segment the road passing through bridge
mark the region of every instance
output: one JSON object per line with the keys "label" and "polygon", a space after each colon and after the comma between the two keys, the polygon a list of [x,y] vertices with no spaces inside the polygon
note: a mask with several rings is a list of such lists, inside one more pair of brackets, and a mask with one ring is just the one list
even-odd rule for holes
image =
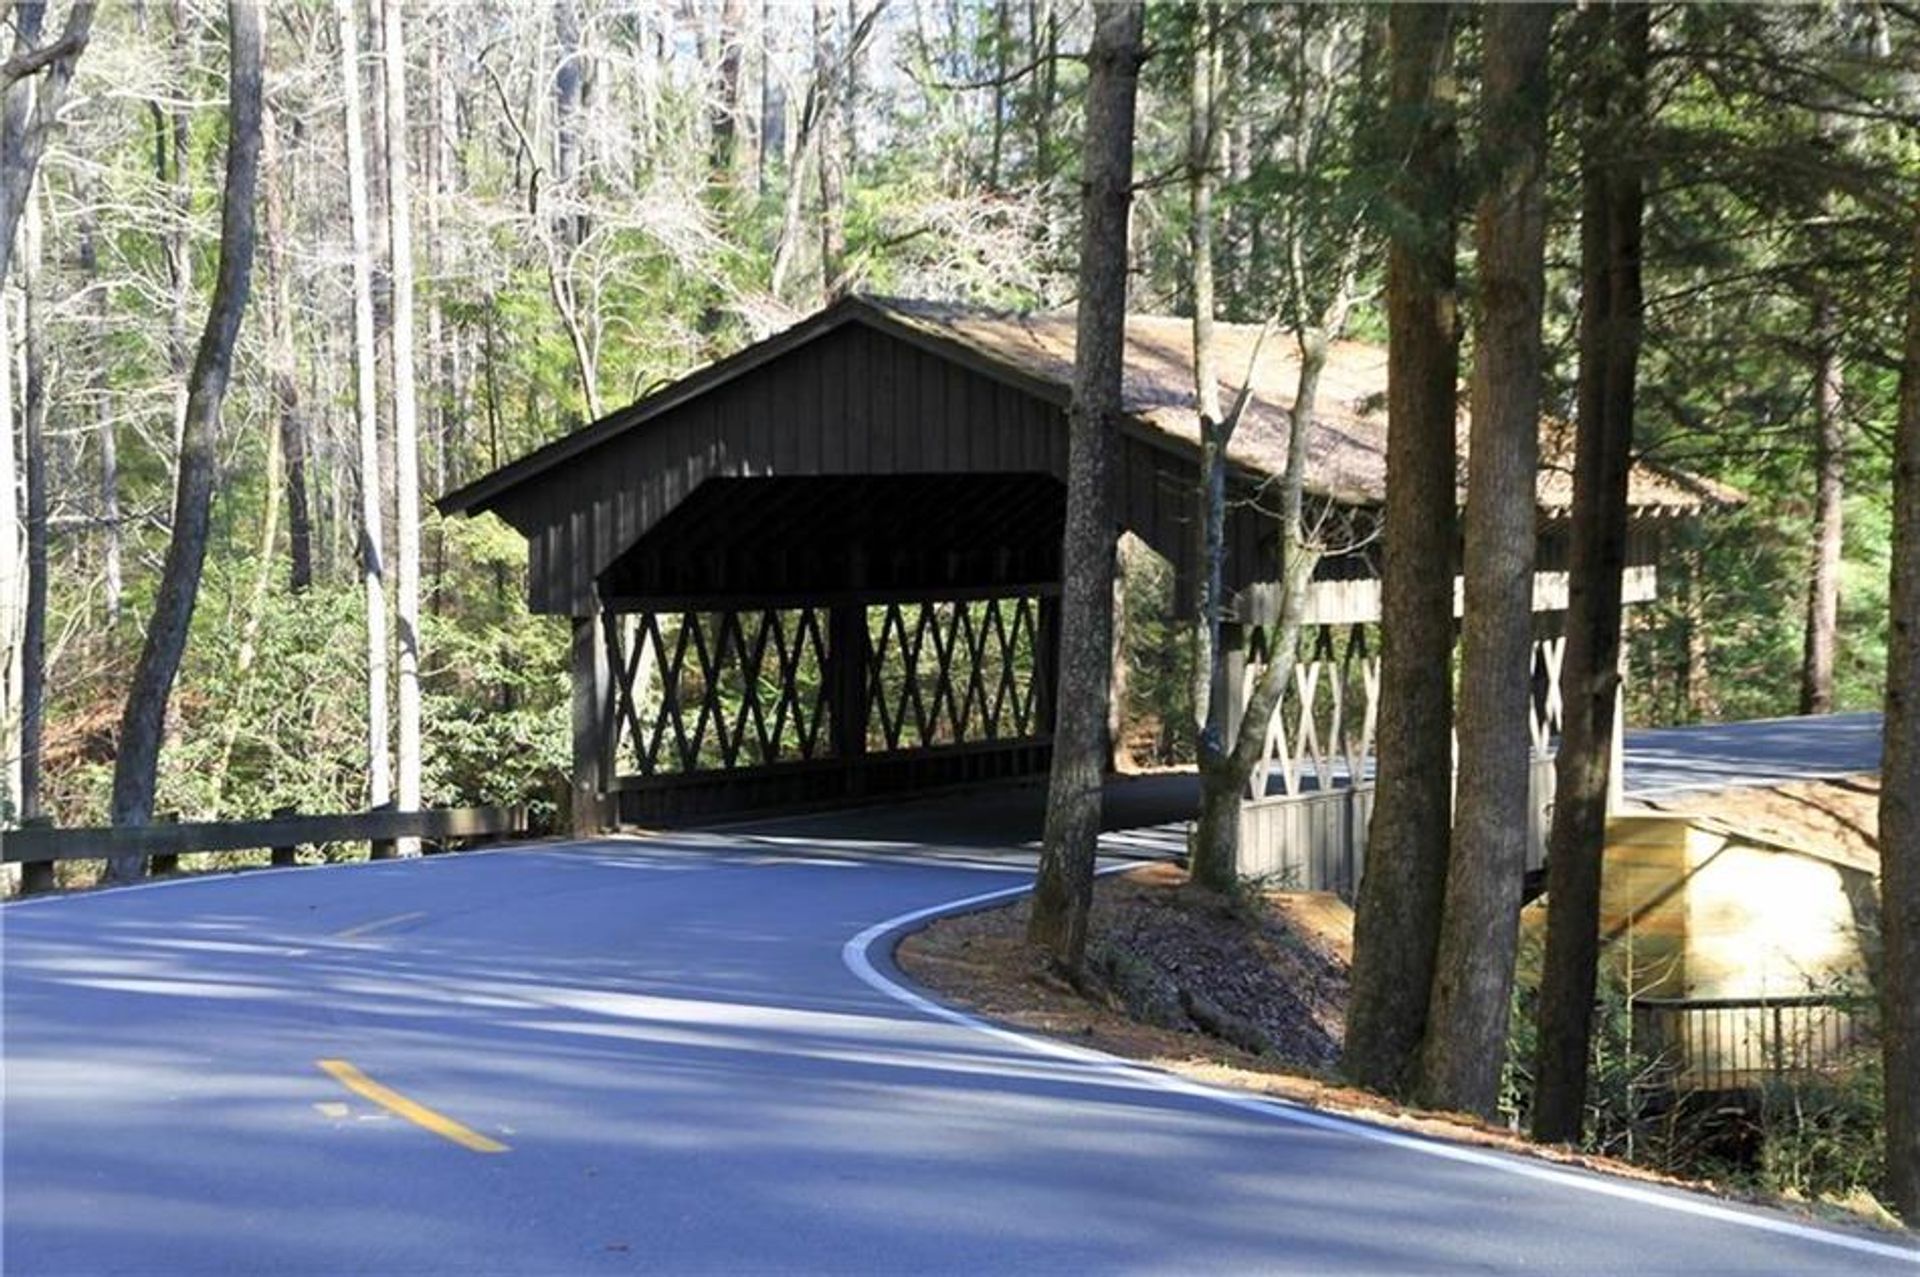
{"label": "road passing through bridge", "polygon": [[1206,1092],[1160,1075],[980,1027],[901,988],[887,954],[903,920],[1027,881],[1030,858],[946,839],[924,820],[916,842],[902,809],[697,834],[544,846],[326,870],[272,871],[19,904],[5,908],[4,1269],[9,1273],[376,1273],[1094,1271],[1920,1271],[1911,1241],[1808,1224],[1779,1214]]}

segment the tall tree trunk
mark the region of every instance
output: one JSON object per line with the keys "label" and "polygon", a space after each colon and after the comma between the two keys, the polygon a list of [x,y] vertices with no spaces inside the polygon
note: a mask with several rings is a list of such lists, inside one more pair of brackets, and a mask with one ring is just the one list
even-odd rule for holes
{"label": "tall tree trunk", "polygon": [[[49,407],[46,373],[46,335],[39,277],[44,251],[39,205],[29,190],[29,206],[21,225],[24,338],[23,448],[25,468],[25,611],[21,642],[21,710],[19,814],[24,820],[41,816],[41,760],[46,694],[46,630],[48,595],[48,499],[46,427]],[[4,496],[11,502],[11,489]],[[12,352],[0,350],[9,359]]]}
{"label": "tall tree trunk", "polygon": [[1122,403],[1127,285],[1127,224],[1131,199],[1135,102],[1144,16],[1140,3],[1098,5],[1090,48],[1082,177],[1082,221],[1075,363],[1069,423],[1068,483],[1056,715],[1044,837],[1028,936],[1063,967],[1077,972],[1084,958],[1101,810],[1110,673],[1111,581],[1114,535],[1107,476]]}
{"label": "tall tree trunk", "polygon": [[1425,1029],[1447,873],[1451,788],[1451,663],[1457,466],[1455,431],[1458,365],[1455,284],[1456,89],[1453,66],[1457,11],[1450,5],[1396,5],[1389,16],[1390,82],[1389,153],[1397,162],[1387,268],[1390,446],[1383,534],[1381,706],[1377,730],[1376,797],[1356,909],[1352,987],[1342,1066],[1355,1081],[1394,1094],[1410,1082]]}
{"label": "tall tree trunk", "polygon": [[388,634],[384,580],[382,477],[377,408],[376,341],[372,288],[372,261],[366,155],[359,70],[360,43],[354,11],[357,0],[336,0],[345,115],[346,157],[353,260],[355,401],[358,432],[361,508],[360,550],[367,635],[368,749],[368,806],[382,807],[392,799],[388,699]]}
{"label": "tall tree trunk", "polygon": [[[184,458],[186,448],[179,437],[184,433],[194,350],[190,334],[194,297],[192,228],[193,214],[193,175],[190,167],[192,107],[189,94],[183,88],[171,105],[156,100],[152,105],[156,124],[156,179],[169,187],[173,205],[163,244],[171,286],[167,345],[174,397],[174,429],[177,453]],[[185,0],[173,0],[169,7],[173,61],[183,78],[194,61]]]}
{"label": "tall tree trunk", "polygon": [[1920,221],[1917,217],[1906,301],[1906,321],[1894,454],[1891,590],[1879,828],[1882,864],[1880,884],[1882,932],[1881,1027],[1885,1097],[1887,1189],[1895,1208],[1910,1226],[1920,1226]]}
{"label": "tall tree trunk", "polygon": [[[1224,662],[1216,659],[1220,647],[1226,511],[1225,425],[1213,337],[1216,305],[1213,201],[1220,144],[1217,114],[1217,7],[1208,4],[1194,15],[1196,27],[1189,77],[1188,193],[1189,197],[1188,259],[1193,310],[1192,335],[1195,406],[1201,443],[1199,545],[1193,680],[1193,700],[1202,766],[1227,749],[1228,697]],[[1196,854],[1189,865],[1196,880],[1217,888],[1229,886],[1212,865]],[[1230,877],[1234,867],[1227,865],[1223,872]]]}
{"label": "tall tree trunk", "polygon": [[[20,755],[22,672],[22,643],[26,606],[22,511],[16,495],[19,491],[19,460],[15,453],[14,392],[14,364],[10,306],[0,286],[0,811],[12,816],[17,810],[21,785]],[[11,891],[17,883],[18,871],[8,866],[4,887]]]}
{"label": "tall tree trunk", "polygon": [[1832,300],[1822,296],[1814,305],[1813,339],[1817,347],[1814,369],[1816,499],[1812,572],[1808,591],[1800,691],[1801,714],[1831,713],[1834,705],[1834,670],[1840,595],[1846,438],[1842,406],[1843,367],[1837,347],[1838,324]]}
{"label": "tall tree trunk", "polygon": [[[112,819],[116,825],[141,825],[151,819],[167,705],[187,639],[206,551],[215,476],[217,429],[229,378],[233,350],[249,297],[255,233],[255,197],[261,137],[263,39],[260,8],[254,0],[229,0],[229,124],[219,257],[207,321],[191,373],[171,535],[154,608],[122,718],[112,794]],[[123,881],[140,876],[141,857],[110,860],[108,880]]]}
{"label": "tall tree trunk", "polygon": [[[420,558],[420,501],[414,338],[414,272],[412,254],[403,0],[381,0],[385,34],[382,82],[387,124],[387,175],[392,316],[391,320],[397,559],[395,612],[397,624],[397,805],[401,811],[418,810],[421,800],[421,701],[419,635]],[[418,839],[402,839],[395,844],[402,856],[419,854]]]}
{"label": "tall tree trunk", "polygon": [[[814,0],[815,81],[827,88],[816,119],[820,201],[820,240],[821,293],[830,300],[838,297],[846,284],[846,144],[845,120],[838,103],[849,90],[853,52],[850,38],[843,55],[837,50],[833,38],[833,0]],[[848,62],[836,75],[834,59],[844,55]]]}
{"label": "tall tree trunk", "polygon": [[119,622],[123,591],[122,564],[122,532],[120,524],[117,431],[111,407],[108,343],[111,321],[111,301],[99,269],[97,195],[95,191],[80,214],[78,259],[91,296],[93,375],[89,386],[95,402],[95,431],[99,461],[98,519],[102,540],[103,611],[108,639]]}
{"label": "tall tree trunk", "polygon": [[1490,7],[1484,14],[1481,155],[1487,187],[1479,202],[1476,230],[1480,306],[1473,378],[1468,492],[1465,518],[1464,589],[1457,796],[1443,920],[1421,1068],[1421,1091],[1433,1107],[1491,1115],[1497,1103],[1506,1044],[1530,822],[1531,629],[1542,359],[1549,42],[1556,9],[1543,4]]}
{"label": "tall tree trunk", "polygon": [[1581,48],[1590,78],[1584,93],[1581,253],[1582,288],[1577,435],[1570,528],[1567,640],[1562,679],[1566,694],[1548,853],[1548,926],[1540,995],[1534,1133],[1542,1141],[1575,1141],[1582,1133],[1597,966],[1600,888],[1618,696],[1630,454],[1642,315],[1640,269],[1644,194],[1640,161],[1625,148],[1638,145],[1647,125],[1648,6],[1636,4],[1583,10]]}
{"label": "tall tree trunk", "polygon": [[721,0],[718,35],[719,45],[714,63],[714,77],[709,104],[709,169],[712,180],[719,185],[731,185],[739,169],[743,48],[744,0]]}
{"label": "tall tree trunk", "polygon": [[[283,465],[289,527],[289,586],[295,593],[309,588],[313,575],[311,519],[306,481],[306,430],[301,411],[293,333],[291,274],[276,115],[268,110],[263,117],[263,157],[268,172],[264,191],[264,209],[268,287],[263,293],[263,317],[267,331],[272,388],[277,414],[275,454]],[[270,542],[263,548],[270,557],[273,547]],[[276,482],[277,476],[269,472],[268,483]]]}

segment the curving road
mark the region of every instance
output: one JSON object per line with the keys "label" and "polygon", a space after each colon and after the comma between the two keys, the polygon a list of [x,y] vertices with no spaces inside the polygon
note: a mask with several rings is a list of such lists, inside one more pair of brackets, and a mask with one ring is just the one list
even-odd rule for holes
{"label": "curving road", "polygon": [[1235,1099],[972,1024],[892,985],[889,920],[1023,882],[1023,855],[895,843],[901,810],[725,832],[546,846],[320,871],[268,872],[17,904],[4,909],[4,1269],[8,1274],[1109,1271],[1354,1270],[1920,1272],[1912,1243],[1808,1227],[1786,1217]]}

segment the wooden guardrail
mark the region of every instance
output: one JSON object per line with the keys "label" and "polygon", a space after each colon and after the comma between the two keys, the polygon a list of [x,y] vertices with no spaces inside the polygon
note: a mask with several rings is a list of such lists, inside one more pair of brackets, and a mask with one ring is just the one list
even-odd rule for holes
{"label": "wooden guardrail", "polygon": [[408,812],[385,809],[349,814],[303,815],[287,810],[257,821],[161,822],[138,826],[72,827],[31,826],[0,832],[0,863],[23,864],[22,893],[51,888],[54,861],[153,856],[155,872],[172,871],[181,853],[269,849],[274,867],[293,866],[298,845],[367,841],[376,860],[391,855],[395,840],[410,838],[439,841],[460,838],[485,838],[521,834],[528,831],[528,812],[524,805],[432,809]]}

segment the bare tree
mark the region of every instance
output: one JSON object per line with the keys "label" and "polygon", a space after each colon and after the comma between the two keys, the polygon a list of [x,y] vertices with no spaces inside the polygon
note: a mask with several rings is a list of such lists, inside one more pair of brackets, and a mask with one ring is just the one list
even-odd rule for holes
{"label": "bare tree", "polygon": [[1396,1093],[1411,1080],[1425,1029],[1447,873],[1451,790],[1451,669],[1457,461],[1455,433],[1458,363],[1455,305],[1456,93],[1453,64],[1458,11],[1451,5],[1395,5],[1389,16],[1390,99],[1386,131],[1396,175],[1386,195],[1392,212],[1387,271],[1389,347],[1388,406],[1393,440],[1387,456],[1376,799],[1356,908],[1352,990],[1342,1065],[1349,1076],[1374,1089]]}
{"label": "bare tree", "polygon": [[[1332,341],[1344,332],[1358,293],[1357,277],[1365,243],[1366,200],[1358,199],[1332,219],[1290,215],[1284,225],[1286,272],[1281,306],[1300,356],[1289,420],[1287,463],[1277,491],[1265,491],[1255,509],[1277,503],[1279,594],[1266,626],[1265,666],[1234,728],[1230,688],[1220,642],[1226,537],[1228,448],[1249,399],[1253,366],[1232,406],[1222,417],[1212,345],[1215,281],[1212,185],[1220,163],[1218,16],[1199,47],[1191,75],[1190,192],[1190,252],[1194,302],[1194,364],[1202,446],[1200,615],[1195,697],[1203,713],[1197,749],[1202,793],[1189,853],[1194,879],[1222,891],[1233,885],[1237,873],[1240,806],[1267,748],[1270,726],[1294,674],[1306,599],[1315,566],[1326,552],[1322,527],[1309,528],[1303,512],[1307,442]],[[1341,148],[1357,154],[1373,122],[1364,110],[1336,119],[1335,83],[1347,76],[1368,84],[1379,62],[1375,25],[1360,14],[1357,37],[1336,27],[1324,33],[1318,72],[1300,67],[1284,132],[1291,143],[1290,163],[1301,175]],[[1297,35],[1302,51],[1314,40],[1314,22],[1301,10]],[[1273,321],[1256,342],[1252,358],[1258,362]],[[1333,56],[1349,45],[1350,61]]]}
{"label": "bare tree", "polygon": [[[281,164],[276,114],[269,109],[263,118],[263,159],[268,169],[264,192],[267,286],[263,293],[263,318],[268,340],[272,390],[277,412],[276,456],[283,467],[289,526],[289,586],[296,593],[312,585],[312,527],[306,477],[306,426],[302,415],[294,341],[291,281],[292,269],[283,189],[289,180]],[[264,547],[266,559],[272,557],[271,541]],[[269,473],[270,486],[279,476]]]}
{"label": "bare tree", "polygon": [[1598,947],[1600,889],[1620,677],[1622,594],[1634,401],[1642,327],[1641,254],[1644,183],[1636,148],[1646,131],[1650,12],[1644,3],[1583,10],[1581,47],[1589,78],[1582,97],[1581,301],[1577,437],[1570,528],[1567,636],[1562,672],[1565,703],[1547,860],[1549,913],[1540,998],[1534,1135],[1546,1141],[1577,1140],[1583,1128]]}
{"label": "bare tree", "polygon": [[1135,103],[1144,13],[1140,3],[1098,5],[1091,45],[1082,174],[1082,230],[1075,361],[1069,424],[1068,483],[1055,723],[1044,837],[1028,936],[1067,970],[1077,971],[1084,959],[1107,749],[1106,728],[1110,681],[1114,531],[1107,475],[1120,414],[1125,341],[1128,215],[1131,201]]}
{"label": "bare tree", "polygon": [[361,512],[360,554],[366,613],[367,644],[368,804],[376,808],[392,798],[388,699],[388,638],[384,582],[380,453],[377,411],[377,387],[366,147],[362,118],[359,68],[360,48],[354,0],[336,0],[341,62],[353,278],[355,396],[359,451]]}
{"label": "bare tree", "polygon": [[[75,0],[59,37],[41,41],[47,5],[23,0],[13,6],[14,44],[0,77],[0,287],[9,276],[17,229],[31,194],[36,171],[78,60],[89,39],[94,8],[90,0]],[[8,365],[0,378],[0,462],[0,808],[18,799],[21,721],[24,677],[22,646],[29,620],[25,589],[21,513],[14,494],[19,490],[19,462],[15,454],[11,354],[5,317],[0,314],[0,362]]]}
{"label": "bare tree", "polygon": [[1885,1098],[1887,1187],[1894,1207],[1909,1225],[1920,1226],[1920,221],[1916,221],[1908,284],[1894,456],[1891,589],[1880,810],[1882,963],[1881,986],[1881,1033]]}
{"label": "bare tree", "polygon": [[[381,0],[385,36],[382,83],[386,112],[389,269],[392,289],[391,335],[396,508],[397,571],[395,606],[398,644],[397,695],[397,801],[400,811],[418,810],[421,800],[421,703],[419,629],[420,577],[419,441],[414,340],[414,268],[412,252],[403,0]],[[401,855],[418,854],[418,840],[408,838],[396,844]]]}
{"label": "bare tree", "polygon": [[[122,718],[112,797],[112,819],[117,825],[144,825],[152,816],[160,748],[170,691],[186,644],[206,551],[215,474],[217,425],[228,386],[233,350],[249,297],[255,233],[255,197],[261,139],[263,39],[260,8],[253,0],[228,0],[229,126],[219,259],[208,316],[190,379],[170,540],[155,605]],[[141,874],[140,857],[110,861],[108,879],[125,881]]]}
{"label": "bare tree", "polygon": [[1530,822],[1531,631],[1541,393],[1550,34],[1556,10],[1547,4],[1491,7],[1484,15],[1480,148],[1485,183],[1476,218],[1479,320],[1474,362],[1464,556],[1465,607],[1462,642],[1457,795],[1443,921],[1421,1066],[1421,1092],[1437,1108],[1491,1114],[1496,1106],[1505,1055]]}

